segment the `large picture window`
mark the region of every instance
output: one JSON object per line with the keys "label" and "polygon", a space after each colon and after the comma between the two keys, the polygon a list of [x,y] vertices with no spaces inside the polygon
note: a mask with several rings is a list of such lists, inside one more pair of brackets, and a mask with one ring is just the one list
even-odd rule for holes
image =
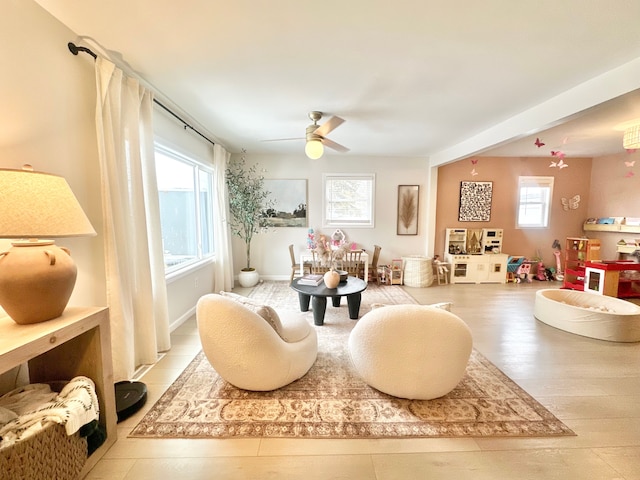
{"label": "large picture window", "polygon": [[375,179],[375,174],[323,174],[323,189],[324,193],[323,202],[323,226],[328,227],[374,227],[374,219]]}
{"label": "large picture window", "polygon": [[214,254],[212,219],[212,197],[213,173],[194,160],[157,144],[155,150],[156,174],[157,172],[164,259],[166,273],[170,273],[211,256]]}
{"label": "large picture window", "polygon": [[530,176],[519,176],[518,194],[517,228],[545,228],[549,226],[549,218],[553,189],[554,177]]}

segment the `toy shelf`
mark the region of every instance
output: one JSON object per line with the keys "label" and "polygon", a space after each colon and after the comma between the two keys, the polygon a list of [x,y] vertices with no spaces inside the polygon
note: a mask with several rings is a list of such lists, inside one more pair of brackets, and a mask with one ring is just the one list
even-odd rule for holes
{"label": "toy shelf", "polygon": [[563,288],[584,291],[585,275],[585,262],[590,261],[596,261],[600,260],[600,241],[596,239],[591,239],[575,237],[568,237],[566,240]]}
{"label": "toy shelf", "polygon": [[583,223],[583,231],[613,232],[628,233],[636,233],[640,234],[640,226],[635,225],[613,224],[593,224]]}

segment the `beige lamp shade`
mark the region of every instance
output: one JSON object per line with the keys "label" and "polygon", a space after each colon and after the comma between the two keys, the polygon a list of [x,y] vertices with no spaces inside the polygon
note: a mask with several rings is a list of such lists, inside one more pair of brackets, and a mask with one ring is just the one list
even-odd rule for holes
{"label": "beige lamp shade", "polygon": [[82,209],[66,180],[62,177],[50,174],[25,170],[0,169],[0,238],[51,238],[96,235],[95,231]]}
{"label": "beige lamp shade", "polygon": [[0,251],[0,305],[17,324],[32,324],[52,319],[61,315],[66,307],[75,285],[77,269],[68,249],[56,246],[52,240],[37,240],[43,238],[96,235],[96,233],[64,178],[54,175],[26,170],[0,169],[0,238],[16,238],[29,240],[13,242],[13,247],[7,251]]}

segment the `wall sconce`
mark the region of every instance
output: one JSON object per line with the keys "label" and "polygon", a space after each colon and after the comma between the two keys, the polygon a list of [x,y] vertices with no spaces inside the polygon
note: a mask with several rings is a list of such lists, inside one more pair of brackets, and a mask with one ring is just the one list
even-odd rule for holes
{"label": "wall sconce", "polygon": [[623,147],[628,150],[640,149],[640,123],[629,128],[625,129],[623,139]]}
{"label": "wall sconce", "polygon": [[13,242],[10,250],[0,253],[0,305],[17,324],[30,324],[46,321],[60,316],[65,309],[75,285],[77,270],[68,249],[57,247],[51,238],[97,235],[66,181],[63,177],[34,171],[28,165],[22,170],[0,169],[0,238],[22,239]]}

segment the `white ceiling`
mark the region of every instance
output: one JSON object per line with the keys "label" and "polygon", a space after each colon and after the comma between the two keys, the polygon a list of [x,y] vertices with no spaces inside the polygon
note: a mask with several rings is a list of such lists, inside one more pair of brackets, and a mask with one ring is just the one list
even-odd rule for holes
{"label": "white ceiling", "polygon": [[[150,84],[162,99],[177,106],[231,152],[303,153],[304,140],[273,142],[264,140],[304,137],[308,111],[321,110],[326,118],[336,114],[347,121],[328,136],[352,151],[334,155],[428,156],[449,148],[597,76],[640,57],[640,2],[636,0],[541,0],[532,3],[509,0],[395,0],[325,0],[318,2],[299,0],[35,0],[79,36],[69,39],[132,69]],[[545,148],[563,149],[567,155],[588,156],[622,152],[620,124],[640,116],[640,96],[636,93],[596,108],[550,131],[540,132],[484,154],[526,156],[550,154]],[[537,135],[547,144],[543,149],[530,148]]]}

